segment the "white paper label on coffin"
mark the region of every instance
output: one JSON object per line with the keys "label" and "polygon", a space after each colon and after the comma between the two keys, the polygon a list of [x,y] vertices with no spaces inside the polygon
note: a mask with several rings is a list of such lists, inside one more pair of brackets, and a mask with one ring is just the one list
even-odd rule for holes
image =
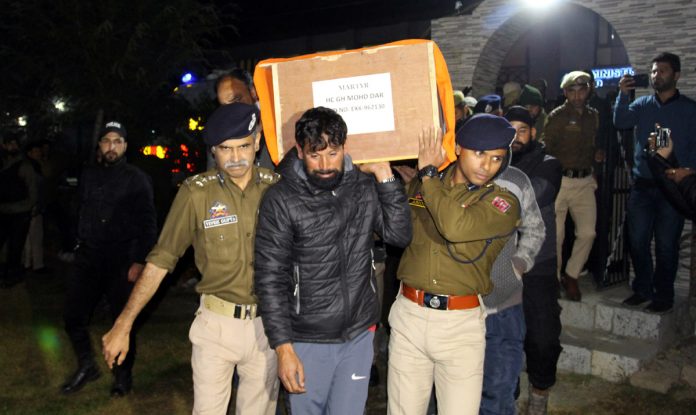
{"label": "white paper label on coffin", "polygon": [[320,106],[331,108],[340,114],[347,123],[348,135],[394,131],[394,109],[392,97],[392,90],[390,73],[376,74],[319,81],[312,82],[313,102],[315,107]]}

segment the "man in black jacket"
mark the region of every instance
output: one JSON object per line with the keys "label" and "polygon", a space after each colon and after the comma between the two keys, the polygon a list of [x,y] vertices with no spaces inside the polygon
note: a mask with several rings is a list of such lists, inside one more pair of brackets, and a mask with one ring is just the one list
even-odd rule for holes
{"label": "man in black jacket", "polygon": [[[76,253],[76,271],[67,282],[66,301],[64,315],[65,327],[77,358],[78,369],[61,387],[62,393],[69,394],[80,390],[86,383],[97,379],[100,375],[96,364],[88,330],[91,315],[98,302],[104,294],[110,306],[111,318],[116,319],[129,298],[130,293],[144,266],[146,256],[155,243],[157,228],[152,186],[149,177],[139,169],[127,163],[124,156],[127,146],[125,128],[118,121],[110,121],[104,127],[97,152],[97,163],[86,168],[80,180],[78,229],[79,247]],[[133,365],[135,352],[135,336],[132,332],[130,351],[124,362],[113,369],[114,381],[111,391],[111,396],[120,397],[130,392],[132,384],[131,370]]]}
{"label": "man in black jacket", "polygon": [[255,244],[255,291],[259,298],[264,328],[270,344],[277,352],[279,377],[289,393],[291,412],[301,414],[362,414],[365,406],[373,351],[374,328],[380,316],[372,268],[373,235],[375,231],[386,243],[402,247],[409,243],[412,235],[409,209],[403,186],[395,178],[387,162],[356,166],[344,152],[347,128],[342,118],[332,110],[319,107],[307,110],[296,124],[296,154],[290,151],[279,167],[282,179],[266,193],[260,207]]}
{"label": "man in black jacket", "polygon": [[559,284],[556,274],[557,260],[556,241],[555,200],[560,188],[562,177],[560,161],[546,154],[543,145],[535,140],[536,133],[533,118],[526,108],[519,106],[512,106],[504,116],[515,127],[516,135],[511,146],[513,154],[511,164],[524,172],[530,179],[546,230],[546,237],[541,249],[535,258],[535,264],[523,277],[523,307],[527,330],[525,338],[525,350],[527,361],[527,370],[530,383],[529,390],[529,405],[527,414],[546,414],[549,389],[556,383],[556,367],[561,350],[560,339],[561,330],[560,309],[558,302]]}

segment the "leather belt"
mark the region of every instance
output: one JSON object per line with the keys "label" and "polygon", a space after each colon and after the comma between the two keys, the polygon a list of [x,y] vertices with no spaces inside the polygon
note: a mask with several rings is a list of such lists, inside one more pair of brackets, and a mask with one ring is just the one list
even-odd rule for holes
{"label": "leather belt", "polygon": [[254,319],[257,315],[257,304],[238,304],[226,301],[212,295],[203,294],[202,297],[204,307],[213,312],[225,316],[240,319]]}
{"label": "leather belt", "polygon": [[562,175],[569,178],[583,178],[589,176],[593,173],[593,169],[592,168],[589,168],[585,169],[563,169],[562,171]]}
{"label": "leather belt", "polygon": [[478,295],[467,295],[463,296],[434,294],[419,290],[402,283],[402,287],[401,291],[403,296],[421,306],[434,309],[443,310],[459,310],[476,308],[480,305]]}

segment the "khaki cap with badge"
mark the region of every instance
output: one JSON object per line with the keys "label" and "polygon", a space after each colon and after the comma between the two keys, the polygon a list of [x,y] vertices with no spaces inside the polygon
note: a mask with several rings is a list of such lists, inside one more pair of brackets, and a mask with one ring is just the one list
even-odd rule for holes
{"label": "khaki cap with badge", "polygon": [[590,75],[585,72],[581,71],[573,71],[566,74],[563,78],[561,84],[561,88],[566,89],[566,88],[581,87],[585,87],[589,88],[591,84],[591,79]]}

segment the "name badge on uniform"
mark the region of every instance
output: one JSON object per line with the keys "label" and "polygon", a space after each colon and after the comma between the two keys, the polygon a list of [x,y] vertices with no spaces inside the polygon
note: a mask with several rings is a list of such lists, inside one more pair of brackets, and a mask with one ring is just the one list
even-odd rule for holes
{"label": "name badge on uniform", "polygon": [[218,201],[215,201],[210,209],[209,208],[210,219],[203,221],[204,228],[207,229],[211,228],[230,224],[237,223],[238,221],[237,215],[230,215],[228,211],[227,206],[222,203]]}
{"label": "name badge on uniform", "polygon": [[423,208],[427,207],[426,206],[421,193],[419,191],[417,194],[412,197],[408,198],[409,205],[416,207]]}
{"label": "name badge on uniform", "polygon": [[502,213],[506,213],[509,210],[510,206],[509,202],[507,201],[503,198],[499,196],[497,196],[493,199],[492,204],[493,206]]}

